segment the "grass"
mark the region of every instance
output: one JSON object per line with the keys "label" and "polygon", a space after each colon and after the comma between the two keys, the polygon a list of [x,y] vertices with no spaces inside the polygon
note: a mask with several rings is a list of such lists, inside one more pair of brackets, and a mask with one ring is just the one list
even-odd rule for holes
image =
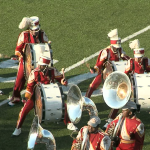
{"label": "grass", "polygon": [[[60,70],[62,68],[66,68],[81,60],[85,57],[87,57],[95,53],[101,49],[109,45],[109,40],[107,37],[107,33],[112,29],[118,28],[119,35],[122,39],[148,26],[149,24],[150,12],[149,14],[150,6],[150,2],[146,0],[129,0],[131,1],[123,0],[117,0],[113,1],[107,0],[85,0],[87,1],[79,0],[37,0],[31,0],[33,1],[25,0],[20,1],[14,0],[0,0],[0,29],[1,33],[0,40],[0,53],[4,55],[10,56],[14,54],[17,38],[21,30],[17,27],[24,16],[39,16],[41,27],[46,33],[49,38],[52,42],[52,46],[54,58],[60,61],[55,66]],[[6,104],[0,107],[0,150],[22,150],[27,149],[27,143],[29,131],[34,115],[33,111],[30,112],[27,117],[22,128],[22,134],[17,138],[11,138],[11,135],[15,127],[19,112],[22,106],[22,104],[12,107],[8,107]],[[70,136],[71,132],[67,130],[62,121],[58,124],[54,123],[48,124],[42,124],[42,127],[52,132],[55,138],[57,147],[58,150],[69,150],[71,146],[72,140]],[[145,55],[150,58],[149,48],[150,30],[141,34],[128,41],[123,43],[122,46],[127,54],[132,57],[133,53],[129,48],[129,41],[137,38],[140,40],[141,46],[145,48]],[[150,116],[148,111],[144,111],[136,115],[144,122],[146,131],[144,146],[143,150],[150,150]],[[106,105],[101,97],[93,97],[92,100],[96,103],[102,123],[101,126],[105,124],[110,108]],[[11,95],[14,83],[0,83],[0,87],[6,94],[0,97],[0,103]],[[89,71],[85,65],[82,65],[66,73],[66,78],[68,79],[74,76],[85,73]],[[13,69],[0,69],[0,77],[6,77],[16,76],[17,70]],[[89,118],[88,113],[84,111],[81,122],[77,125],[79,128],[86,124]],[[91,79],[79,84],[81,91],[86,91],[91,81]],[[96,63],[96,57],[88,62],[92,66]],[[44,149],[44,145],[38,144],[34,149]],[[0,61],[1,62],[7,59],[1,58]]]}

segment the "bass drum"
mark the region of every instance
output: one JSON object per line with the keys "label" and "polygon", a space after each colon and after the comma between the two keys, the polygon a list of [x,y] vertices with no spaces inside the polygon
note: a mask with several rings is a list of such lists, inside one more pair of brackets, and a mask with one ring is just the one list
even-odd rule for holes
{"label": "bass drum", "polygon": [[52,61],[52,50],[50,48],[50,44],[46,43],[34,44],[29,43],[25,45],[24,54],[24,71],[26,79],[28,79],[29,75],[31,71],[31,70],[35,69],[38,65],[38,61],[40,56],[43,55],[48,57],[51,58]]}
{"label": "bass drum", "polygon": [[150,109],[150,74],[131,74],[130,77],[132,87],[132,91],[131,100],[132,100],[141,106],[141,109]]}
{"label": "bass drum", "polygon": [[64,97],[63,92],[61,87],[56,83],[55,84],[51,83],[52,84],[46,84],[36,85],[34,91],[35,109],[35,114],[39,116],[39,123],[44,122],[57,122],[61,120],[64,116]]}
{"label": "bass drum", "polygon": [[125,70],[125,66],[126,68],[127,61],[117,61],[119,62],[111,61],[107,61],[105,64],[105,69],[103,71],[103,79],[105,80],[109,74],[115,71],[119,71],[124,72]]}

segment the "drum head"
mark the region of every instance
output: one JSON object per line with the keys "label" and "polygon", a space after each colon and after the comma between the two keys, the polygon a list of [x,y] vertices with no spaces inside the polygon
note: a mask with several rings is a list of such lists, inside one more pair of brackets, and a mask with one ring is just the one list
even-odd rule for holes
{"label": "drum head", "polygon": [[26,79],[27,80],[28,80],[30,72],[31,72],[32,68],[32,60],[33,58],[32,57],[31,48],[29,44],[26,44],[25,48],[24,57],[24,71]]}
{"label": "drum head", "polygon": [[44,113],[43,110],[43,106],[44,108],[42,101],[42,96],[41,98],[42,94],[40,88],[38,85],[36,85],[34,90],[34,94],[35,106],[35,115],[38,115],[39,119],[39,123],[41,123],[44,115],[42,114]]}

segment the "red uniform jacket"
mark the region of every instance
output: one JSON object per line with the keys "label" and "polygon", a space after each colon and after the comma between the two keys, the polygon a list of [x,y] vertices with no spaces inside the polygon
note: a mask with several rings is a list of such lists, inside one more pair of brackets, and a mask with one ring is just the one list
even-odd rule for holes
{"label": "red uniform jacket", "polygon": [[[144,141],[144,137],[145,133],[144,129],[144,125],[141,121],[140,119],[139,119],[135,116],[134,115],[131,119],[129,118],[125,118],[125,119],[121,128],[121,130],[118,135],[121,140],[120,139],[120,143],[116,149],[117,150],[142,150],[143,145]],[[107,126],[106,133],[109,133],[113,127],[114,125],[115,127],[121,115],[120,113],[116,118],[117,119],[115,119]]]}
{"label": "red uniform jacket", "polygon": [[127,65],[125,69],[125,73],[128,74],[132,72],[135,73],[139,74],[143,74],[145,72],[150,72],[150,63],[148,58],[144,57],[141,63],[139,63],[133,59],[129,59]]}
{"label": "red uniform jacket", "polygon": [[15,51],[15,55],[20,56],[18,57],[23,56],[24,50],[23,50],[25,46],[26,43],[47,43],[48,41],[48,39],[44,31],[40,30],[39,32],[39,36],[37,36],[34,40],[34,38],[30,32],[31,31],[28,30],[21,32],[19,35]]}
{"label": "red uniform jacket", "polygon": [[55,81],[55,79],[62,84],[63,84],[62,80],[64,79],[62,74],[59,72],[58,71],[56,68],[47,68],[46,72],[44,73],[39,70],[39,68],[34,68],[36,69],[32,70],[29,76],[29,77],[26,90],[25,97],[28,99],[30,99],[33,93],[34,87],[38,82],[43,83],[41,84],[45,84],[54,83]]}
{"label": "red uniform jacket", "polygon": [[[86,150],[111,150],[111,140],[107,134],[103,132],[99,131],[97,133],[93,133],[87,134],[87,139],[85,144],[86,146]],[[73,149],[78,141],[83,141],[84,133],[85,132],[87,131],[84,131],[89,129],[87,129],[88,127],[89,126],[85,126],[81,128],[76,138],[77,139],[73,141],[72,148],[70,149],[74,150]]]}
{"label": "red uniform jacket", "polygon": [[130,59],[128,58],[130,57],[126,56],[121,57],[122,54],[124,54],[124,52],[122,48],[120,48],[115,54],[111,48],[111,46],[110,46],[105,49],[101,50],[97,59],[96,65],[94,66],[94,70],[95,68],[98,73],[102,68],[105,62],[108,61],[119,61],[120,59],[125,60]]}

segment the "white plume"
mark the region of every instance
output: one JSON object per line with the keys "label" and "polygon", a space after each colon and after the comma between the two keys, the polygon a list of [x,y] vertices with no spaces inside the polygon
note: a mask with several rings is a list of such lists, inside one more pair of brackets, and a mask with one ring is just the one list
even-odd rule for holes
{"label": "white plume", "polygon": [[115,30],[112,30],[108,33],[108,37],[112,38],[113,36],[114,38],[117,37],[118,39],[118,29],[113,29]]}
{"label": "white plume", "polygon": [[28,17],[24,17],[20,23],[19,26],[20,29],[28,28],[29,27],[31,23],[31,19]]}
{"label": "white plume", "polygon": [[140,43],[138,39],[133,40],[135,41],[130,41],[129,46],[131,49],[136,49],[140,48]]}

